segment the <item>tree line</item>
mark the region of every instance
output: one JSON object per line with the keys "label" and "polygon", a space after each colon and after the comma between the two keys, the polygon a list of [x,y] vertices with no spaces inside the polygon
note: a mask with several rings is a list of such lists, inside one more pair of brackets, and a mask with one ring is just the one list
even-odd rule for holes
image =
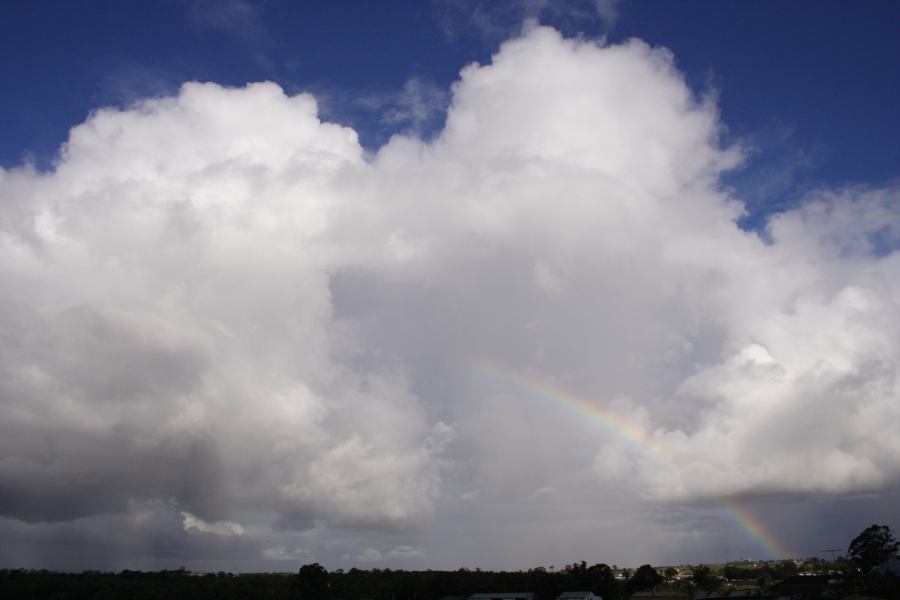
{"label": "tree line", "polygon": [[[531,592],[540,600],[553,600],[564,591],[591,591],[605,600],[627,600],[634,593],[649,590],[679,592],[689,599],[695,590],[716,591],[737,582],[763,584],[795,575],[799,569],[794,561],[785,560],[758,565],[733,564],[713,568],[707,565],[692,566],[686,576],[673,566],[659,571],[648,563],[630,571],[601,563],[589,565],[584,560],[558,569],[538,567],[524,571],[489,571],[465,568],[452,571],[426,570],[356,569],[329,571],[318,563],[303,565],[296,573],[261,573],[245,574],[217,573],[195,574],[183,569],[154,572],[124,571],[113,573],[91,571],[75,574],[38,570],[10,569],[0,570],[0,597],[7,599],[106,599],[127,598],[136,600],[172,598],[208,599],[363,600],[438,600],[448,597],[464,598],[479,592]],[[873,524],[851,542],[846,556],[833,561],[806,561],[835,579],[841,593],[858,593],[889,600],[900,600],[900,579],[882,568],[886,561],[898,554],[898,544],[889,527]]]}

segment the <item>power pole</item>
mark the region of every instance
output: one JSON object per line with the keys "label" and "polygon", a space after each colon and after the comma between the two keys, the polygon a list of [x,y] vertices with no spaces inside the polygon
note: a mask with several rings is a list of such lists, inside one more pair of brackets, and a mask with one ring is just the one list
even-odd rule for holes
{"label": "power pole", "polygon": [[843,549],[825,549],[820,551],[820,553],[830,552],[832,555],[832,562],[836,562],[836,553],[841,551]]}

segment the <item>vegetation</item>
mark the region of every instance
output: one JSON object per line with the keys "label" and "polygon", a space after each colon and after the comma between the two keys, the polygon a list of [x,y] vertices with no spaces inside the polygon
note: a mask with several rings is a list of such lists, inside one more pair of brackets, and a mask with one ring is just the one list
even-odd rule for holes
{"label": "vegetation", "polygon": [[664,581],[664,577],[659,574],[650,564],[644,564],[637,569],[632,577],[628,581],[626,585],[626,590],[630,593],[641,591],[651,590],[659,585]]}
{"label": "vegetation", "polygon": [[533,592],[539,600],[554,600],[562,591],[589,590],[607,600],[627,600],[633,593],[649,591],[682,594],[687,600],[696,590],[724,593],[748,587],[764,587],[797,576],[799,572],[825,575],[832,595],[838,597],[855,594],[890,600],[900,600],[900,579],[879,566],[897,554],[898,544],[888,526],[872,525],[851,541],[847,558],[793,560],[754,562],[656,568],[646,563],[633,571],[603,564],[588,565],[584,560],[557,570],[539,567],[525,571],[503,572],[463,569],[452,571],[410,571],[385,569],[328,571],[317,563],[302,566],[297,573],[217,574],[193,574],[184,569],[155,572],[123,571],[117,574],[92,571],[76,574],[36,570],[0,570],[0,597],[7,599],[104,599],[127,598],[136,600],[172,598],[209,599],[372,600],[437,600],[447,596],[466,597],[476,592],[523,591]]}
{"label": "vegetation", "polygon": [[893,536],[889,527],[882,525],[873,524],[858,535],[851,543],[848,550],[848,555],[862,573],[867,574],[877,567],[896,555],[900,546]]}
{"label": "vegetation", "polygon": [[[796,562],[791,560],[780,561],[757,564],[729,564],[723,567],[723,575],[726,580],[733,581],[753,582],[759,585],[764,585],[793,576],[799,573],[799,568]],[[706,590],[706,586],[697,586]]]}
{"label": "vegetation", "polygon": [[118,574],[92,571],[79,574],[69,574],[38,570],[0,570],[0,597],[7,599],[29,598],[78,599],[128,598],[137,600],[171,598],[209,599],[254,598],[304,600],[342,599],[347,600],[418,600],[437,599],[446,596],[465,596],[484,591],[532,591],[542,600],[552,600],[565,590],[591,590],[608,600],[622,600],[621,584],[615,579],[612,568],[604,564],[590,565],[582,562],[554,571],[540,567],[526,571],[502,572],[462,569],[455,571],[411,571],[384,569],[337,571],[329,572],[319,564],[305,565],[295,574],[239,574],[224,573],[196,575],[184,570],[155,572],[124,571]]}

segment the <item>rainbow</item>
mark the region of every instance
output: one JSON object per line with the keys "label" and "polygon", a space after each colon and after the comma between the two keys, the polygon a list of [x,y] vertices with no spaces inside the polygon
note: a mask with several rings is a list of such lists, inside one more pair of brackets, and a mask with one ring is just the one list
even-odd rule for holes
{"label": "rainbow", "polygon": [[[650,455],[677,470],[682,470],[678,463],[668,455],[663,450],[642,428],[607,409],[548,382],[542,381],[531,375],[513,371],[490,361],[481,360],[477,363],[480,370],[514,383],[530,392],[552,401],[562,403],[589,417],[609,430],[631,442],[644,453]],[[730,497],[710,495],[708,496],[737,527],[748,537],[758,544],[771,559],[780,559],[790,555],[784,547],[764,526],[756,517]]]}

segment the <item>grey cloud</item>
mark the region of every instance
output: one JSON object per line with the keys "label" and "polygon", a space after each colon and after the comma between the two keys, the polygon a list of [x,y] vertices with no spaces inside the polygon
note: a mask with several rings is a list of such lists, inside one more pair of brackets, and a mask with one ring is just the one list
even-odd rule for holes
{"label": "grey cloud", "polygon": [[128,514],[102,515],[63,522],[26,524],[9,518],[0,518],[0,530],[6,542],[0,550],[0,560],[7,566],[74,570],[95,569],[169,569],[187,566],[200,570],[217,570],[226,565],[244,565],[247,570],[259,567],[263,549],[261,541],[242,536],[227,537],[184,529],[182,515],[170,504],[158,502],[132,503]]}

